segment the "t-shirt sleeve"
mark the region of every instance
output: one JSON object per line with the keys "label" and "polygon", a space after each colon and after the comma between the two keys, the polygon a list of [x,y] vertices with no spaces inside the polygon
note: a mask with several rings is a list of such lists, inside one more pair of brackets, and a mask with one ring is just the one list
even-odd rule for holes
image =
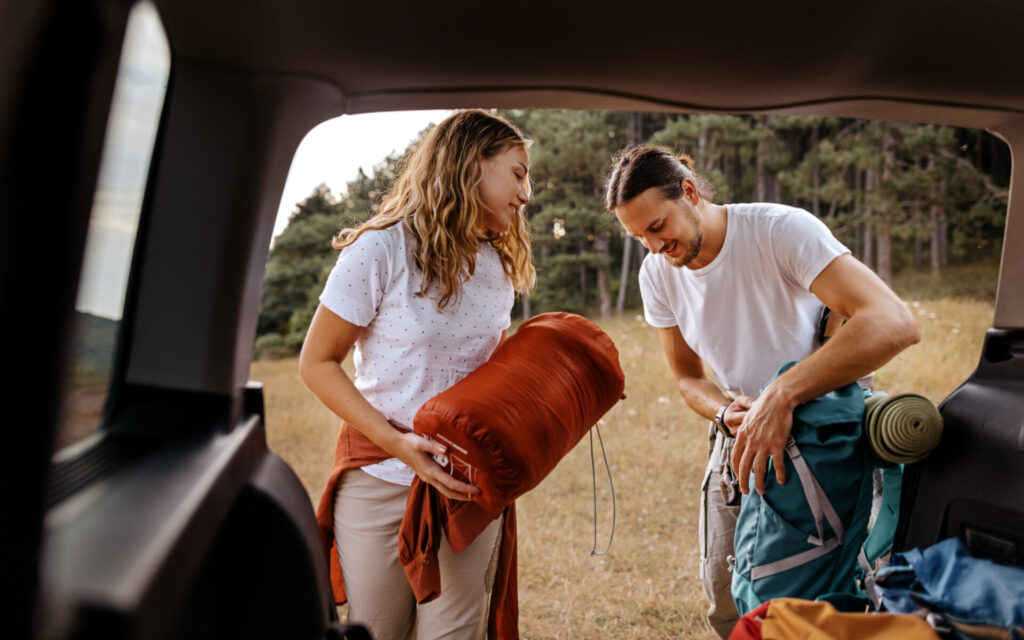
{"label": "t-shirt sleeve", "polygon": [[[511,308],[508,313],[504,315],[499,328],[500,331],[507,331],[511,326]],[[514,291],[512,295],[514,301]]]}
{"label": "t-shirt sleeve", "polygon": [[390,259],[394,252],[386,230],[364,232],[355,242],[341,250],[338,259],[329,276],[319,300],[323,306],[345,320],[359,326],[368,326],[375,317],[383,299],[390,274]]}
{"label": "t-shirt sleeve", "polygon": [[846,253],[850,253],[849,249],[836,239],[829,228],[819,219],[809,212],[793,208],[780,218],[772,230],[772,241],[775,254],[784,273],[802,288],[808,291],[815,278],[836,258]]}
{"label": "t-shirt sleeve", "polygon": [[[665,328],[677,326],[678,322],[664,296],[664,288],[657,285],[655,281],[657,277],[654,266],[650,261],[650,255],[642,264],[639,276],[639,284],[644,310],[645,319],[648,324],[657,328]],[[655,255],[654,259],[658,259]]]}

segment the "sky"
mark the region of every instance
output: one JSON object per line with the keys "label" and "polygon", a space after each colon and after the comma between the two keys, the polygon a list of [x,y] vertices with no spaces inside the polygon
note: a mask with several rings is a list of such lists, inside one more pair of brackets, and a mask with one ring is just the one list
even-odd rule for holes
{"label": "sky", "polygon": [[367,174],[390,153],[404,151],[407,145],[429,124],[441,122],[451,111],[432,110],[346,115],[326,121],[310,131],[300,144],[294,156],[285,186],[274,229],[275,237],[286,227],[288,218],[296,204],[312,193],[315,187],[324,182],[338,197],[344,194],[347,183],[355,179],[360,168]]}
{"label": "sky", "polygon": [[135,4],[130,15],[111,106],[111,111],[90,219],[76,308],[80,311],[110,319],[121,319],[133,246],[156,132],[164,99],[170,64],[170,50],[155,9],[149,2]]}

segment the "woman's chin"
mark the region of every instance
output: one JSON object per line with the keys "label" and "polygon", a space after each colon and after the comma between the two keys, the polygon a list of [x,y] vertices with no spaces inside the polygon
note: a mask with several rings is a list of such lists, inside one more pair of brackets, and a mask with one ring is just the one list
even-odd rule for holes
{"label": "woman's chin", "polygon": [[482,226],[482,233],[486,234],[487,232],[499,234],[507,232],[511,226],[511,221],[506,221],[504,222],[496,220],[492,220],[485,222]]}

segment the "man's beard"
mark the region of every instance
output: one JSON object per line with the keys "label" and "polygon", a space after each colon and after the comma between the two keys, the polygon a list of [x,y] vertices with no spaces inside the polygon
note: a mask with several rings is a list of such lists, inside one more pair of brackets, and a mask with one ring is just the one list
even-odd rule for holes
{"label": "man's beard", "polygon": [[684,267],[693,261],[699,255],[702,245],[703,235],[701,231],[698,231],[692,240],[688,244],[686,253],[680,258],[673,258],[665,255],[666,260],[673,266],[679,268]]}

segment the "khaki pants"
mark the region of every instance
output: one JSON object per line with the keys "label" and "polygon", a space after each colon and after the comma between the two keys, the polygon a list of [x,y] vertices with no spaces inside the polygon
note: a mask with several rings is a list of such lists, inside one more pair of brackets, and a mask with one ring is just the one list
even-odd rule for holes
{"label": "khaki pants", "polygon": [[723,638],[727,638],[739,617],[731,593],[731,575],[728,556],[733,555],[733,541],[739,509],[738,489],[732,481],[733,477],[730,462],[733,438],[727,438],[717,430],[713,421],[710,425],[709,440],[710,457],[701,488],[699,524],[700,566],[700,576],[709,605],[707,616],[711,627]]}
{"label": "khaki pants", "polygon": [[398,534],[405,508],[409,488],[372,477],[359,469],[352,469],[342,474],[335,493],[334,531],[349,604],[349,621],[365,625],[376,640],[407,640],[415,630],[418,639],[476,639],[485,637],[489,601],[501,525],[501,517],[490,524],[467,549],[458,554],[452,552],[447,539],[443,539],[438,554],[441,576],[442,594],[432,602],[417,606],[413,593],[398,558]]}

